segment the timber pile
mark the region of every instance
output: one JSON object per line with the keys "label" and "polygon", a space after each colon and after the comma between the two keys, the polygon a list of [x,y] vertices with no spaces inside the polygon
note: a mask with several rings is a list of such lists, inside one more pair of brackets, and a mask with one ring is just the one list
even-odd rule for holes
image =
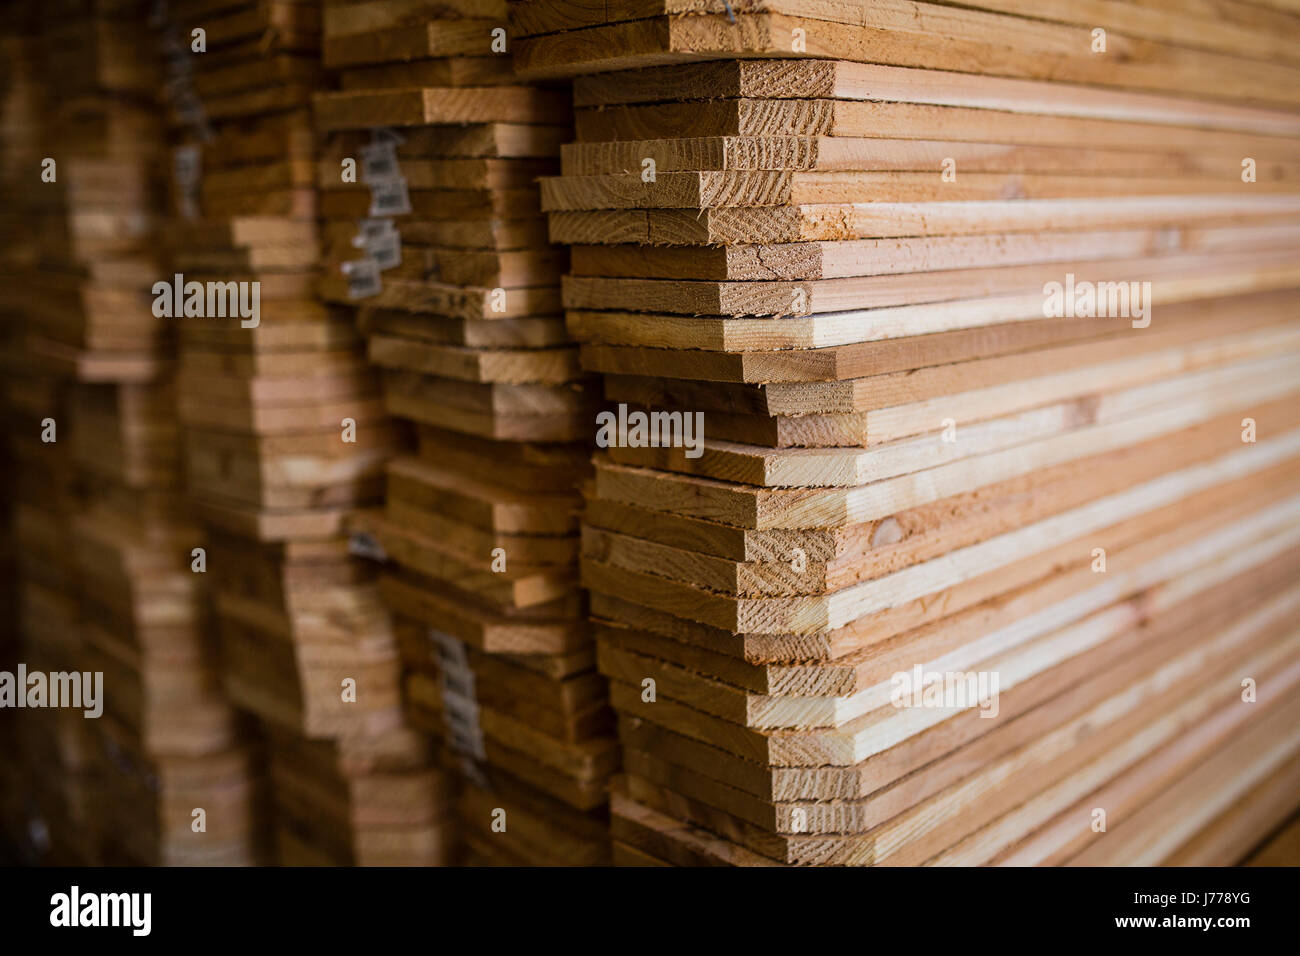
{"label": "timber pile", "polygon": [[436,864],[444,858],[438,778],[428,753],[410,745],[402,722],[397,644],[371,568],[350,554],[343,524],[350,513],[377,500],[382,485],[381,466],[397,444],[397,433],[382,411],[376,378],[367,365],[350,315],[315,298],[320,243],[315,175],[318,147],[311,125],[310,95],[320,82],[321,5],[314,2],[198,0],[175,5],[177,32],[186,44],[196,28],[205,30],[207,50],[182,61],[172,120],[185,133],[177,164],[177,197],[190,217],[174,225],[174,271],[187,280],[258,283],[261,308],[257,319],[199,317],[183,319],[180,395],[190,492],[209,531],[206,556],[220,629],[225,685],[230,698],[267,724],[278,861],[290,864]]}
{"label": "timber pile", "polygon": [[271,745],[271,779],[278,811],[278,846],[281,862],[288,865],[338,865],[341,860],[356,865],[391,866],[428,866],[446,861],[451,837],[445,820],[453,808],[448,775],[437,768],[428,738],[407,726],[380,734],[348,735],[332,740],[309,740],[273,731]]}
{"label": "timber pile", "polygon": [[[147,32],[144,3],[69,3],[40,4],[42,47],[31,62],[48,105],[40,112],[39,151],[22,176],[38,229],[23,302],[26,322],[22,369],[9,385],[19,417],[17,458],[23,463],[17,524],[23,551],[24,662],[29,671],[101,674],[96,703],[31,713],[26,757],[35,795],[34,842],[55,861],[155,864],[251,863],[248,754],[233,712],[221,694],[187,559],[195,532],[182,503],[171,330],[150,308],[149,290],[159,271],[155,248],[163,132],[157,118],[158,73],[155,61],[129,53]],[[205,832],[191,827],[196,806],[214,815]]]}
{"label": "timber pile", "polygon": [[315,98],[317,127],[328,136],[319,176],[328,270],[320,288],[325,299],[355,306],[372,362],[383,371],[386,409],[413,426],[417,445],[388,465],[386,508],[359,525],[375,556],[385,558],[383,592],[398,620],[408,710],[414,723],[440,740],[447,766],[459,768],[461,830],[470,863],[593,864],[608,860],[607,780],[618,759],[604,682],[598,675],[577,580],[579,485],[588,470],[586,444],[593,412],[560,312],[559,279],[566,261],[562,251],[548,246],[535,180],[558,171],[558,147],[570,134],[567,91],[516,82],[506,47],[504,2],[394,2],[327,5],[323,62],[337,72],[340,90]]}
{"label": "timber pile", "polygon": [[[622,740],[625,774],[612,806],[616,860],[638,864],[1217,863],[1242,852],[1294,808],[1300,757],[1300,592],[1295,585],[1300,552],[1300,323],[1300,19],[1282,10],[1232,3],[1185,15],[1111,4],[1112,22],[1079,24],[1071,4],[1049,0],[1023,20],[1016,3],[982,0],[972,9],[922,3],[744,2],[653,1],[614,8],[528,0],[510,5],[517,67],[522,77],[574,76],[575,142],[564,147],[562,174],[541,184],[552,239],[573,247],[563,293],[568,327],[624,430],[599,453],[583,526],[583,573]],[[1153,310],[1048,312],[1049,290],[1100,282],[1148,282]],[[702,448],[659,447],[632,416],[649,411],[704,427]]]}
{"label": "timber pile", "polygon": [[[19,415],[15,395],[24,365],[22,290],[25,273],[34,266],[36,227],[31,216],[26,215],[31,171],[40,167],[39,114],[42,88],[36,77],[38,58],[36,20],[25,7],[8,23],[0,37],[0,319],[0,413],[3,417],[3,433],[0,442],[0,494],[3,498],[0,526],[0,606],[5,617],[0,622],[0,670],[14,672],[22,656],[21,606],[23,550],[18,531],[22,436],[36,422]],[[21,724],[17,710],[0,710],[0,768],[0,838],[9,846],[31,853],[29,797],[22,793]]]}
{"label": "timber pile", "polygon": [[[601,864],[611,859],[632,865],[1221,864],[1287,852],[1300,777],[1300,11],[1239,0],[1182,8],[1141,3],[723,0],[27,0],[0,30],[0,337],[4,410],[2,546],[0,670],[103,672],[100,719],[71,708],[0,713],[1,816],[30,859],[59,863],[237,864],[263,860],[264,797],[274,804],[276,860],[296,865]],[[211,314],[217,297],[258,312]]]}
{"label": "timber pile", "polygon": [[[104,862],[125,865],[242,865],[254,863],[254,757],[237,714],[222,692],[213,640],[189,559],[199,531],[187,516],[179,467],[180,443],[171,382],[144,385],[81,385],[74,396],[72,454],[87,486],[96,489],[89,505],[74,521],[73,542],[81,601],[81,630],[87,645],[82,669],[103,673],[103,717],[94,723],[101,736],[97,828]],[[195,808],[204,809],[203,829],[193,830]]]}

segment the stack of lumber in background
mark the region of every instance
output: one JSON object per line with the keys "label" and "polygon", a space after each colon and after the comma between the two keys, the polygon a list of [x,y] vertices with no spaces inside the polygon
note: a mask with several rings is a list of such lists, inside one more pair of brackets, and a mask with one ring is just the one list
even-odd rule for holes
{"label": "stack of lumber in background", "polygon": [[[185,428],[186,468],[193,503],[208,529],[206,575],[219,623],[224,683],[232,700],[261,719],[267,730],[277,862],[288,864],[435,864],[443,860],[442,775],[434,768],[432,746],[402,725],[397,644],[370,565],[350,555],[343,524],[349,512],[379,499],[383,462],[397,444],[350,315],[315,298],[319,251],[315,165],[318,153],[309,102],[320,78],[321,4],[308,2],[196,0],[172,4],[172,22],[189,55],[173,78],[173,121],[182,140],[175,167],[181,212],[171,233],[172,269],[187,281],[260,282],[260,315],[255,325],[238,317],[188,317],[178,321],[182,330],[179,403]],[[203,30],[207,52],[192,52],[194,30]]]}
{"label": "stack of lumber in background", "polygon": [[[44,87],[39,163],[22,177],[37,231],[34,265],[26,280],[24,368],[9,385],[17,408],[21,482],[18,535],[24,553],[23,613],[27,643],[21,656],[29,671],[94,673],[98,713],[87,719],[91,704],[24,713],[36,736],[26,754],[41,820],[35,829],[51,860],[143,864],[250,863],[252,770],[235,713],[221,693],[212,646],[207,641],[188,555],[197,534],[183,499],[174,382],[174,330],[152,312],[149,291],[161,269],[156,253],[163,133],[158,114],[159,62],[149,54],[144,2],[38,4],[41,29],[35,75]],[[211,817],[195,827],[199,807]]]}
{"label": "stack of lumber in background", "polygon": [[[63,556],[42,543],[51,540],[46,529],[66,526],[65,499],[54,492],[72,471],[63,446],[41,446],[41,419],[58,415],[53,398],[54,378],[33,368],[25,344],[28,315],[24,306],[31,274],[37,265],[39,225],[34,210],[42,155],[41,115],[46,91],[39,77],[40,23],[34,3],[26,5],[5,22],[0,67],[0,248],[0,315],[3,356],[3,416],[6,561],[13,565],[4,600],[3,670],[13,673],[32,647],[41,643],[40,600],[71,584]],[[55,767],[22,785],[29,752],[40,743],[36,733],[42,721],[15,709],[0,710],[0,751],[3,755],[3,835],[27,859],[40,860],[49,849],[46,820],[67,820],[59,835],[65,839],[84,811],[78,806],[88,789],[70,750],[50,747],[44,757]],[[48,857],[76,863],[75,848],[62,843]],[[63,625],[72,626],[75,610],[70,598],[59,605]],[[68,730],[69,741],[77,741],[89,728],[80,720]],[[59,774],[66,774],[60,788],[54,789]]]}
{"label": "stack of lumber in background", "polygon": [[[703,415],[703,452],[624,441],[599,452],[583,530],[583,571],[624,749],[625,776],[612,804],[616,860],[644,864],[1231,863],[1294,808],[1300,771],[1300,404],[1300,21],[1289,12],[1237,3],[1185,14],[1112,3],[1103,22],[1078,23],[1068,2],[1034,4],[1034,21],[996,11],[1025,5],[987,0],[970,9],[924,3],[660,2],[620,8],[526,0],[510,5],[517,68],[524,78],[574,76],[576,143],[564,146],[562,175],[541,184],[552,240],[572,245],[564,296],[568,327],[611,407]],[[1050,283],[1150,282],[1151,313],[1048,318]],[[942,697],[931,682],[953,674],[999,681]]]}
{"label": "stack of lumber in background", "polygon": [[563,251],[547,245],[536,179],[557,172],[559,147],[571,134],[567,89],[517,83],[512,74],[503,2],[394,2],[327,5],[323,62],[337,75],[339,90],[316,97],[316,121],[327,141],[319,172],[328,270],[321,284],[325,299],[355,306],[372,362],[383,371],[386,408],[412,426],[415,445],[388,465],[385,509],[359,525],[385,561],[383,591],[398,621],[411,719],[439,740],[461,779],[460,826],[468,863],[597,864],[608,860],[607,783],[619,752],[577,582],[579,485],[587,471],[592,402],[581,386],[577,349],[565,336],[558,283],[566,263]]}

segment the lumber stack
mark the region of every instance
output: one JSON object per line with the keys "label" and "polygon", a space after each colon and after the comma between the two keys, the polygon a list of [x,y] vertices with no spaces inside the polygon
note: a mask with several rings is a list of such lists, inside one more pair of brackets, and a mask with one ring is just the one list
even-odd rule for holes
{"label": "lumber stack", "polygon": [[[97,701],[23,714],[25,755],[34,795],[30,842],[51,861],[155,864],[251,862],[248,754],[233,713],[221,695],[188,557],[195,531],[182,506],[173,371],[175,334],[151,308],[150,289],[159,272],[155,246],[160,197],[162,130],[157,115],[158,62],[128,53],[148,32],[143,3],[68,3],[39,5],[40,48],[22,60],[20,84],[38,81],[42,100],[27,97],[26,114],[41,124],[24,130],[22,196],[35,228],[25,265],[21,364],[9,384],[22,474],[17,523],[22,559],[23,663],[29,672],[93,674]],[[196,807],[214,814],[207,828],[192,827]],[[21,88],[11,90],[12,117],[23,116]]]}
{"label": "lumber stack", "polygon": [[[51,356],[79,381],[70,397],[71,453],[85,496],[65,545],[73,559],[82,646],[77,668],[103,675],[103,716],[94,722],[95,791],[90,823],[100,859],[106,864],[225,865],[255,863],[252,753],[236,714],[220,691],[212,639],[198,599],[199,580],[190,563],[198,532],[183,497],[175,384],[175,329],[151,306],[150,290],[162,271],[156,247],[163,204],[164,129],[157,114],[161,78],[156,58],[130,54],[149,34],[146,4],[129,3],[70,17],[47,33],[46,69],[70,78],[68,88],[55,87],[56,102],[78,105],[75,117],[56,112],[49,138],[51,153],[68,155],[68,182],[53,233],[61,243],[47,261],[61,263],[49,286],[60,298],[37,301],[39,313],[60,318],[49,335]],[[102,219],[112,228],[81,242],[77,226]],[[90,121],[106,128],[83,146],[77,132]],[[65,293],[69,326],[62,315]]]}
{"label": "lumber stack", "polygon": [[[76,303],[84,276],[69,247],[77,243],[91,254],[121,222],[110,210],[77,218],[70,199],[77,178],[93,170],[94,156],[70,169],[69,154],[51,155],[58,127],[49,110],[60,92],[43,83],[49,44],[41,38],[49,22],[35,4],[16,9],[9,44],[5,103],[6,219],[5,267],[14,272],[4,299],[16,325],[9,342],[11,372],[5,383],[10,448],[15,462],[14,532],[18,551],[17,613],[22,640],[14,661],[34,670],[51,671],[81,668],[87,650],[78,630],[80,613],[71,523],[84,502],[72,450],[71,403],[76,384],[66,365],[49,358],[50,329],[61,327],[74,344],[84,315]],[[25,803],[18,808],[24,848],[31,858],[67,864],[94,862],[99,858],[91,815],[95,794],[95,729],[80,713],[61,709],[14,713],[21,773],[28,778]],[[63,164],[63,185],[59,184],[57,167],[42,180],[46,157]]]}
{"label": "lumber stack", "polygon": [[[0,627],[0,670],[13,672],[22,656],[23,634],[21,619],[23,548],[18,536],[19,482],[23,429],[34,424],[18,414],[14,389],[24,366],[22,289],[23,275],[34,265],[36,232],[24,197],[32,169],[39,169],[39,111],[42,89],[35,76],[38,67],[37,26],[30,10],[25,10],[0,32],[0,237],[0,363],[4,384],[0,388],[0,412],[4,419],[3,438],[0,442],[0,491],[4,501],[0,515],[0,606],[4,609]],[[0,752],[8,756],[0,764],[0,838],[10,847],[30,850],[29,801],[20,791],[22,768],[20,760],[21,724],[16,711],[0,711]]]}
{"label": "lumber stack", "polygon": [[[635,864],[799,865],[1224,862],[1291,812],[1300,757],[1296,684],[1300,677],[1300,432],[1297,414],[1300,278],[1300,22],[1292,13],[1235,3],[1186,13],[1112,4],[1104,24],[1082,23],[1069,3],[977,5],[657,2],[620,8],[525,0],[510,5],[517,71],[526,78],[574,76],[575,142],[564,146],[562,173],[541,183],[552,239],[572,246],[563,305],[585,369],[602,375],[606,408],[584,520],[582,570],[623,749],[625,773],[612,805],[615,860]],[[1093,283],[1113,283],[1110,300],[1086,304]]]}
{"label": "lumber stack", "polygon": [[98,705],[0,711],[0,840],[28,860],[60,864],[517,865],[1218,865],[1276,861],[1293,842],[1300,776],[1300,16],[1291,3],[751,0],[22,0],[0,28],[0,671],[102,675]]}
{"label": "lumber stack", "polygon": [[407,726],[378,734],[351,734],[331,740],[309,740],[274,730],[272,734],[271,779],[278,811],[277,840],[281,862],[290,865],[319,865],[428,866],[445,862],[453,839],[446,821],[453,810],[449,776],[437,768],[428,738]]}
{"label": "lumber stack", "polygon": [[81,593],[81,630],[87,645],[82,669],[103,674],[104,714],[95,724],[101,735],[95,813],[103,861],[127,865],[245,865],[256,862],[254,809],[257,781],[248,735],[221,689],[214,640],[199,597],[199,579],[190,562],[199,531],[187,514],[179,468],[180,446],[173,385],[167,381],[148,385],[80,385],[73,401],[73,455],[87,486],[95,490],[85,510],[74,519],[72,543]]}
{"label": "lumber stack", "polygon": [[388,465],[385,507],[358,527],[384,565],[383,592],[398,621],[408,711],[416,725],[437,738],[460,779],[460,828],[469,862],[481,864],[596,864],[608,859],[607,780],[618,758],[604,681],[598,674],[577,581],[579,485],[588,470],[586,444],[592,407],[561,315],[559,279],[566,262],[562,251],[548,245],[535,180],[558,171],[559,146],[570,134],[567,90],[516,82],[511,70],[504,3],[338,3],[325,7],[324,64],[337,73],[339,90],[315,98],[316,123],[327,139],[319,177],[328,269],[320,287],[324,299],[355,307],[372,363],[383,371],[386,409],[413,426],[415,445]]}
{"label": "lumber stack", "polygon": [[[313,2],[196,2],[174,4],[174,23],[183,48],[173,80],[172,120],[179,142],[174,168],[179,214],[172,228],[173,272],[188,281],[234,283],[260,290],[260,315],[183,317],[179,392],[189,492],[207,530],[207,576],[219,623],[225,689],[235,703],[259,717],[267,730],[278,861],[287,864],[436,864],[443,859],[442,792],[430,754],[411,744],[401,716],[397,643],[371,568],[350,554],[344,524],[349,514],[379,498],[382,466],[397,444],[397,430],[383,413],[376,377],[367,366],[351,315],[315,297],[320,245],[315,177],[319,151],[310,116],[310,95],[320,85],[321,4]],[[194,54],[188,40],[198,28],[205,31],[206,51]]]}

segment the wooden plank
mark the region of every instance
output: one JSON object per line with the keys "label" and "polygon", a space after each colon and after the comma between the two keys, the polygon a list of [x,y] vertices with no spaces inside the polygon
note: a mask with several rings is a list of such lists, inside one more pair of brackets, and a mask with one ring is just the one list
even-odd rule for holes
{"label": "wooden plank", "polygon": [[325,36],[322,46],[323,63],[328,69],[435,57],[489,55],[492,51],[492,30],[501,24],[491,19],[464,18],[452,20],[434,19],[384,27],[376,27]]}
{"label": "wooden plank", "polygon": [[988,236],[858,240],[694,248],[579,245],[571,250],[573,274],[583,276],[733,280],[791,280],[903,274],[996,265],[1007,266],[1040,261],[1080,261],[1116,258],[1147,258],[1157,251],[1267,247],[1276,242],[1285,243],[1300,234],[1298,225],[1279,224],[1243,228],[1167,230],[1143,229],[1072,233],[1007,234]]}
{"label": "wooden plank", "polygon": [[[640,139],[566,144],[561,150],[563,172],[567,177],[643,173],[645,159],[654,160],[656,172],[785,170],[926,171],[943,170],[946,163],[954,170],[991,173],[1082,173],[1127,176],[1162,174],[1171,178],[1233,176],[1240,168],[1240,158],[1234,152],[1165,148],[1140,150],[1031,144],[1008,144],[937,139],[800,135],[796,136],[765,135],[761,136],[706,136],[675,139]],[[1257,174],[1268,179],[1294,181],[1297,177],[1297,165],[1274,157]]]}
{"label": "wooden plank", "polygon": [[[979,303],[993,299],[1000,309],[1015,309],[1008,321],[1042,317],[1048,312],[1050,283],[1056,282],[1063,297],[1070,275],[1092,277],[1078,282],[1121,283],[1129,297],[1126,305],[1116,290],[1115,307],[1098,305],[1094,311],[1108,311],[1116,320],[1131,319],[1139,329],[1150,315],[1139,314],[1144,306],[1126,283],[1151,282],[1152,295],[1173,302],[1219,294],[1214,284],[1244,284],[1250,290],[1284,287],[1293,275],[1289,250],[1272,250],[1248,256],[1212,255],[1172,256],[1112,263],[1075,263],[945,271],[904,276],[871,276],[789,282],[714,282],[708,281],[616,279],[570,276],[564,283],[564,306],[577,310],[630,306],[634,311],[697,316],[759,316],[777,318],[836,312],[862,316],[881,315],[877,337],[900,337],[998,322],[980,314]],[[918,318],[895,326],[887,309],[931,303],[928,324]]]}
{"label": "wooden plank", "polygon": [[[829,527],[887,516],[892,512],[1093,454],[1098,454],[1184,428],[1231,409],[1238,399],[1229,397],[1220,408],[1202,414],[1199,409],[1177,408],[1134,419],[1080,429],[1062,438],[1050,438],[1010,452],[997,452],[954,467],[938,466],[921,479],[913,475],[849,489],[765,489],[734,487],[712,479],[681,476],[610,464],[597,459],[597,494],[624,502],[749,528]],[[1284,385],[1256,382],[1258,403],[1286,394]]]}
{"label": "wooden plank", "polygon": [[753,244],[851,239],[951,235],[980,235],[1003,232],[1048,231],[1217,223],[1256,222],[1282,216],[1294,217],[1300,206],[1287,197],[1234,198],[1209,197],[1128,197],[1095,199],[1084,202],[1069,200],[1030,200],[953,203],[873,203],[736,210],[659,210],[558,212],[549,216],[551,241],[576,244],[642,242],[655,245]]}
{"label": "wooden plank", "polygon": [[987,74],[920,69],[829,59],[729,59],[574,78],[574,105],[578,108],[712,98],[754,98],[834,99],[923,104],[1161,124],[1293,136],[1300,132],[1294,116],[1286,111],[1261,109],[1238,103],[1226,104],[1180,96],[1153,95],[1132,90],[1004,78]]}
{"label": "wooden plank", "polygon": [[[1014,112],[952,106],[831,99],[737,99],[710,99],[703,102],[619,106],[578,111],[574,117],[579,142],[658,140],[676,133],[686,137],[813,137],[990,143],[1035,147],[1063,147],[1136,151],[1187,150],[1225,157],[1243,152],[1286,163],[1292,159],[1293,138],[1213,131],[1152,123],[1134,123],[1074,116],[1036,116],[1031,124]],[[851,141],[838,149],[852,148]]]}
{"label": "wooden plank", "polygon": [[[994,355],[1012,353],[1058,343],[1126,333],[1109,319],[1034,320],[921,335],[908,335],[860,343],[773,351],[706,351],[703,343],[689,350],[619,346],[583,345],[583,367],[608,374],[741,383],[795,383],[840,381]],[[849,412],[857,410],[852,400],[852,386],[845,386],[837,405],[822,407],[747,405],[740,408],[778,414],[785,408],[799,408],[799,412]],[[1164,316],[1176,320],[1203,310],[1219,311],[1231,300],[1190,300],[1184,309],[1176,302]],[[1257,303],[1267,302],[1265,295],[1247,294],[1242,300]],[[763,319],[765,330],[787,328]],[[803,388],[791,388],[792,395],[802,394]],[[777,393],[781,389],[768,387],[765,391]]]}
{"label": "wooden plank", "polygon": [[[1110,48],[1125,53],[1125,63],[1090,53],[1090,30],[925,4],[900,3],[845,8],[852,22],[843,24],[784,13],[794,4],[766,3],[767,12],[711,15],[651,18],[520,39],[515,46],[516,72],[526,77],[569,75],[678,63],[691,59],[766,58],[832,58],[900,66],[969,71],[972,64],[993,75],[1197,95],[1212,99],[1250,100],[1281,105],[1295,103],[1283,90],[1295,85],[1289,77],[1294,67],[1269,64],[1108,34]],[[791,51],[791,30],[801,30],[807,39],[801,50]],[[1007,38],[1014,38],[1015,55],[1006,55]],[[935,16],[918,20],[918,10]]]}
{"label": "wooden plank", "polygon": [[395,126],[403,127],[436,124],[496,123],[525,123],[539,116],[547,116],[550,122],[563,121],[567,111],[567,101],[557,94],[528,87],[502,87],[425,88],[386,90],[357,90],[317,94],[313,100],[317,126],[324,131]]}
{"label": "wooden plank", "polygon": [[1247,183],[1216,178],[1186,178],[1077,175],[965,173],[953,182],[937,181],[932,172],[804,171],[664,172],[648,183],[630,175],[545,177],[542,181],[542,207],[545,212],[617,208],[683,208],[756,207],[822,203],[990,201],[1019,198],[1040,199],[1243,193],[1252,192],[1296,192],[1293,183]]}

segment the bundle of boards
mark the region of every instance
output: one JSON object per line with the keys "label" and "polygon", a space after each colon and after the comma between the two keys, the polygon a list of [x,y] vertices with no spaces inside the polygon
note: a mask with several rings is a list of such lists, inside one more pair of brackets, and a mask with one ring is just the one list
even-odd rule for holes
{"label": "bundle of boards", "polygon": [[[383,463],[398,443],[350,315],[316,299],[320,239],[315,174],[318,151],[309,102],[321,79],[321,3],[274,0],[180,0],[169,5],[171,35],[162,38],[170,58],[171,117],[177,140],[172,162],[175,209],[168,244],[175,284],[239,289],[240,309],[207,310],[174,318],[181,329],[180,402],[190,497],[207,528],[205,573],[219,626],[224,684],[232,701],[259,717],[267,731],[276,861],[283,864],[433,865],[444,861],[443,781],[427,741],[412,740],[401,719],[398,646],[371,567],[350,553],[343,524],[350,513],[379,499]],[[206,50],[191,56],[195,31],[202,31]]]}
{"label": "bundle of boards", "polygon": [[460,784],[458,829],[467,861],[480,864],[582,865],[608,861],[607,783],[619,755],[604,682],[599,676],[577,581],[579,485],[589,470],[587,444],[593,411],[561,313],[559,280],[567,262],[562,251],[548,246],[536,180],[558,172],[559,146],[571,136],[567,90],[517,83],[512,73],[503,3],[333,3],[325,8],[324,60],[341,89],[316,96],[316,122],[327,139],[319,176],[327,265],[322,297],[354,306],[374,364],[383,372],[386,410],[412,427],[415,446],[388,464],[385,509],[357,522],[357,532],[384,563],[383,592],[399,624],[409,719],[440,741]]}
{"label": "bundle of boards", "polygon": [[[255,861],[253,752],[237,714],[223,695],[189,557],[198,536],[183,497],[174,374],[174,330],[150,309],[149,290],[162,268],[156,255],[164,132],[158,116],[160,78],[155,60],[127,55],[140,35],[148,36],[146,3],[39,4],[40,39],[29,64],[43,81],[46,107],[39,111],[41,160],[24,171],[24,198],[36,224],[34,273],[26,283],[24,359],[9,384],[19,417],[14,426],[22,477],[17,527],[22,550],[23,661],[30,674],[74,673],[74,694],[55,700],[56,689],[70,686],[47,676],[50,708],[22,721],[33,733],[25,753],[34,796],[30,834],[39,860],[117,864],[247,864]],[[202,827],[195,826],[195,807],[211,815]]]}
{"label": "bundle of boards", "polygon": [[[18,12],[5,24],[1,136],[4,242],[0,252],[5,287],[0,298],[6,328],[3,383],[8,519],[11,526],[14,567],[13,596],[4,670],[15,674],[20,661],[35,669],[75,666],[78,648],[68,646],[76,627],[78,611],[70,540],[71,520],[80,502],[70,444],[41,442],[42,422],[52,418],[68,427],[67,404],[72,383],[52,369],[33,362],[29,346],[31,277],[40,264],[38,211],[40,198],[30,186],[44,156],[44,109],[48,95],[42,80],[41,22],[33,5]],[[6,764],[5,835],[31,859],[68,864],[91,862],[98,856],[83,837],[89,832],[94,779],[90,727],[82,718],[53,711],[3,710]]]}
{"label": "bundle of boards", "polygon": [[0,392],[0,529],[0,671],[103,675],[83,706],[0,710],[0,841],[54,864],[521,865],[1215,865],[1293,855],[1294,827],[1260,846],[1300,804],[1300,9],[1279,0],[1075,3],[1069,0],[21,0],[0,26]]}
{"label": "bundle of boards", "polygon": [[1300,322],[1300,85],[1300,22],[1289,13],[1235,3],[1215,6],[1223,23],[1111,4],[1112,23],[1077,25],[1067,3],[1039,4],[1035,17],[919,3],[655,3],[609,6],[528,0],[510,4],[517,71],[524,77],[574,76],[575,142],[563,147],[562,175],[541,182],[552,240],[572,246],[563,306],[585,370],[601,375],[610,414],[584,516],[582,570],[623,747],[624,773],[612,804],[615,860],[635,864],[803,865],[1232,862],[1294,808],[1300,771],[1300,594],[1295,585],[1300,549]]}
{"label": "bundle of boards", "polygon": [[[4,429],[0,449],[0,572],[7,578],[0,595],[3,617],[0,621],[0,670],[15,672],[23,652],[22,595],[24,588],[24,550],[18,534],[20,447],[18,427],[21,420],[14,398],[24,357],[25,314],[21,306],[24,277],[35,263],[35,228],[26,214],[27,204],[22,198],[23,186],[32,163],[40,165],[40,111],[43,89],[39,81],[38,28],[29,10],[26,16],[13,18],[0,32],[0,166],[0,299],[0,411]],[[9,849],[26,847],[30,800],[19,792],[22,775],[22,728],[17,709],[0,711],[0,771],[0,839]]]}

